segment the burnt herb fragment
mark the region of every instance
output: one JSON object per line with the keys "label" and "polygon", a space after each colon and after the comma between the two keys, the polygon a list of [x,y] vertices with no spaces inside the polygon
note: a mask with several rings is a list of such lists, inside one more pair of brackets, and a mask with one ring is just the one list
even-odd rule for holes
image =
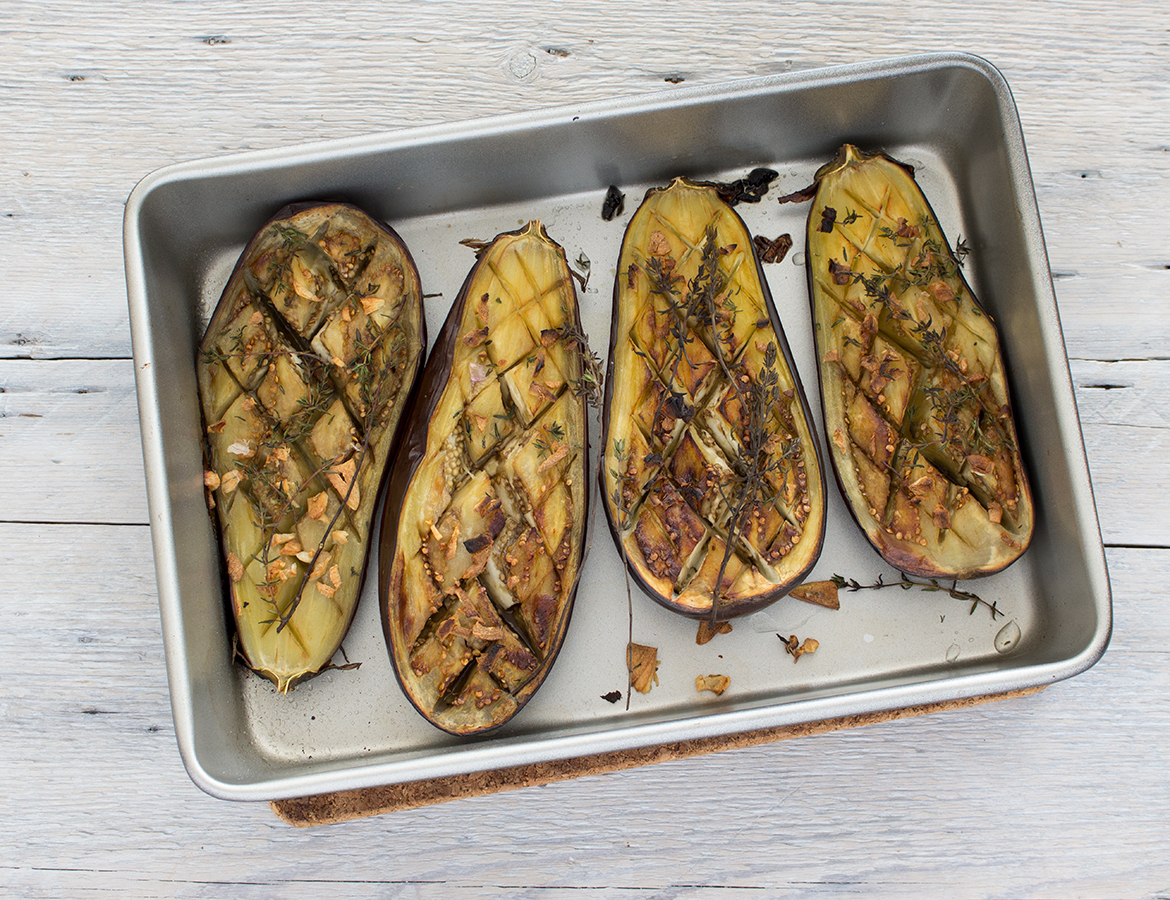
{"label": "burnt herb fragment", "polygon": [[702,619],[699,623],[696,638],[696,645],[703,645],[708,643],[718,634],[730,633],[733,628],[731,622],[724,621],[713,624],[707,619]]}
{"label": "burnt herb fragment", "polygon": [[790,234],[782,234],[773,240],[761,235],[754,235],[753,244],[761,262],[767,264],[779,263],[783,261],[794,243]]}
{"label": "burnt herb fragment", "polygon": [[740,203],[758,203],[768,190],[771,183],[778,176],[778,172],[770,169],[760,167],[754,169],[746,176],[731,182],[714,184],[719,196],[729,206],[734,206]]}
{"label": "burnt herb fragment", "polygon": [[802,643],[795,634],[790,635],[787,639],[777,633],[777,637],[784,643],[786,653],[794,657],[794,663],[798,661],[801,656],[806,653],[815,653],[819,646],[819,642],[811,638],[806,638]]}
{"label": "burnt herb fragment", "polygon": [[591,271],[591,261],[582,250],[573,264],[574,268],[570,272],[580,285],[581,291],[586,291]]}
{"label": "burnt herb fragment", "polygon": [[826,581],[806,582],[796,587],[790,592],[791,596],[809,603],[836,610],[840,608],[838,593],[838,582],[832,581]]}
{"label": "burnt herb fragment", "polygon": [[778,203],[782,204],[789,203],[796,203],[808,201],[815,195],[817,188],[815,181],[813,184],[801,189],[782,196],[778,198]]}
{"label": "burnt herb fragment", "polygon": [[728,676],[720,674],[710,674],[705,676],[697,676],[695,683],[697,692],[709,691],[719,696],[728,689],[731,680]]}
{"label": "burnt herb fragment", "polygon": [[631,676],[631,687],[643,694],[649,693],[652,688],[659,683],[657,672],[660,662],[657,655],[657,648],[650,646],[634,643],[630,643],[627,648],[627,658],[628,666]]}
{"label": "burnt herb fragment", "polygon": [[823,233],[831,233],[836,219],[837,213],[836,209],[830,207],[826,207],[822,209],[821,220],[818,230]]}
{"label": "burnt herb fragment", "polygon": [[607,190],[603,203],[601,213],[603,220],[608,221],[612,221],[615,217],[623,212],[625,195],[614,185],[610,185]]}

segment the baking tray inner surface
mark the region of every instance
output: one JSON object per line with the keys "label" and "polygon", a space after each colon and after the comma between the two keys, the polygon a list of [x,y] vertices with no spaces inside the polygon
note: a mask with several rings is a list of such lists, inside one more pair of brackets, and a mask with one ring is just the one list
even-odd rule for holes
{"label": "baking tray inner surface", "polygon": [[[646,190],[677,174],[726,182],[761,164],[781,173],[761,203],[736,207],[753,234],[795,239],[787,260],[763,267],[823,443],[804,259],[806,203],[778,205],[775,198],[806,186],[842,140],[859,140],[912,165],[952,245],[961,235],[972,248],[964,273],[1000,325],[1020,430],[1039,511],[1034,547],[1003,573],[962,584],[1002,612],[920,589],[844,592],[838,612],[786,597],[760,612],[733,620],[733,632],[696,646],[696,622],[660,608],[631,583],[634,641],[659,648],[659,683],[648,695],[633,694],[627,711],[625,653],[629,622],[626,581],[595,490],[589,553],[565,645],[545,684],[519,715],[494,735],[472,740],[453,738],[432,727],[415,712],[395,681],[379,624],[375,549],[356,618],[343,647],[355,670],[326,672],[280,697],[269,682],[230,663],[230,619],[215,584],[178,584],[184,622],[208,621],[211,637],[186,644],[180,659],[191,694],[177,700],[176,717],[190,715],[195,759],[185,759],[196,781],[217,795],[266,798],[464,771],[1029,686],[1072,673],[1102,640],[1101,597],[1093,591],[1095,514],[1082,503],[1079,437],[1042,243],[1028,240],[1031,195],[1019,196],[1018,160],[987,124],[1003,122],[1003,96],[989,89],[981,71],[958,65],[943,99],[957,108],[926,123],[899,99],[899,81],[913,98],[925,89],[908,74],[878,72],[856,89],[884,96],[884,106],[844,122],[827,121],[808,96],[814,148],[768,139],[738,125],[724,153],[708,139],[691,155],[631,146],[632,163],[609,166],[594,150],[588,188],[562,194],[539,183],[551,170],[541,124],[502,129],[499,146],[527,137],[537,183],[484,204],[481,186],[444,194],[428,212],[419,201],[396,202],[393,189],[358,160],[273,163],[294,193],[244,201],[269,215],[289,200],[344,197],[391,224],[408,245],[420,270],[432,341],[475,258],[461,239],[486,239],[539,218],[588,282],[578,291],[584,328],[599,354],[607,348],[614,275],[624,228]],[[811,579],[843,575],[866,584],[900,577],[867,544],[835,487],[827,455],[828,499],[825,547]],[[190,336],[197,341],[250,231],[242,226],[232,239],[207,234],[188,276]],[[154,378],[193,382],[194,345],[153,325]],[[198,543],[213,567],[217,556],[209,518],[197,521],[188,502],[174,531]],[[169,455],[167,478],[171,495],[190,479],[193,454]],[[625,211],[611,223],[600,216],[606,186],[612,179],[626,194]],[[712,129],[720,115],[744,114],[751,102],[728,107],[701,96],[695,101]],[[794,663],[780,637],[816,638],[820,649]],[[731,686],[722,696],[695,692],[695,677],[726,674]],[[583,124],[586,142],[601,145],[612,124],[601,115]],[[624,114],[627,135],[640,114],[660,122],[661,109]],[[171,425],[171,447],[199,423]],[[574,187],[582,182],[578,160],[563,180]],[[196,175],[203,193],[215,182],[214,170]],[[498,182],[523,185],[522,171],[508,171]],[[595,416],[590,426],[595,464],[600,430]],[[964,135],[947,121],[975,122]],[[781,95],[798,89],[781,85],[763,91]],[[438,173],[434,184],[446,184],[456,173]],[[634,182],[619,179],[623,173],[650,175]],[[1004,226],[993,219],[1005,210],[1013,218]],[[615,690],[624,696],[615,704],[602,697]],[[177,413],[199,415],[193,402]]]}

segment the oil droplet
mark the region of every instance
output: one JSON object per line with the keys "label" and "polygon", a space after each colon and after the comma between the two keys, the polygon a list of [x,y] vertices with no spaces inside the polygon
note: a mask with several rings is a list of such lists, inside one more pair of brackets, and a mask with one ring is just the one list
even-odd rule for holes
{"label": "oil droplet", "polygon": [[864,634],[863,638],[866,643],[871,643],[874,639],[874,635],[868,634]]}
{"label": "oil droplet", "polygon": [[1015,649],[1019,644],[1021,637],[1021,630],[1014,620],[1003,627],[997,634],[994,641],[995,649],[1000,653],[1007,653]]}
{"label": "oil droplet", "polygon": [[949,662],[955,662],[959,657],[961,652],[960,648],[957,644],[953,644],[946,650],[946,660]]}

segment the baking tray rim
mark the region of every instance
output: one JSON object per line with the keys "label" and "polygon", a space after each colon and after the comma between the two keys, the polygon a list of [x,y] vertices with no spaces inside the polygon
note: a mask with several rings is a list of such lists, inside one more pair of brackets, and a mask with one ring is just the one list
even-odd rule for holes
{"label": "baking tray rim", "polygon": [[[1004,125],[1008,148],[1023,164],[1012,169],[1027,202],[1019,209],[1028,233],[1037,235],[1047,283],[1036,299],[1055,323],[1056,336],[1063,342],[1023,137],[1011,92],[1004,76],[987,59],[965,52],[939,52],[781,73],[428,125],[174,163],[150,172],[136,185],[126,201],[123,228],[128,300],[153,549],[171,702],[180,756],[193,782],[210,795],[227,800],[264,801],[461,774],[554,759],[562,759],[940,702],[1044,686],[1080,674],[1095,664],[1106,650],[1112,633],[1112,597],[1083,438],[1074,399],[1072,425],[1077,437],[1070,479],[1087,500],[1096,534],[1087,568],[1100,580],[1091,592],[1098,625],[1080,652],[1062,659],[1004,670],[925,680],[721,712],[698,712],[692,716],[557,736],[524,735],[427,751],[421,758],[354,764],[245,782],[228,781],[209,772],[197,753],[189,667],[182,636],[179,581],[174,562],[176,542],[159,430],[160,411],[150,344],[150,311],[141,227],[143,210],[151,194],[167,184],[375,154],[451,139],[481,137],[596,117],[623,116],[718,100],[827,86],[859,79],[904,76],[945,68],[968,68],[987,79],[1007,116]],[[1072,396],[1072,383],[1065,353],[1064,365],[1062,389]],[[1037,248],[1028,248],[1034,266]]]}

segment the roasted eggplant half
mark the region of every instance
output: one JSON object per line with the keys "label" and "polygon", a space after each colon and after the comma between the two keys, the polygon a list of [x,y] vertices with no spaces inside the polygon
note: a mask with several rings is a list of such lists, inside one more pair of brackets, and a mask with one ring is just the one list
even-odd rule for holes
{"label": "roasted eggplant half", "polygon": [[455,735],[474,735],[503,725],[529,700],[548,674],[565,637],[582,562],[587,520],[588,444],[586,407],[582,392],[582,338],[575,286],[562,249],[536,220],[517,231],[502,234],[482,247],[430,355],[401,454],[387,493],[380,550],[380,591],[385,636],[396,674],[410,702],[434,725]]}
{"label": "roasted eggplant half", "polygon": [[285,207],[248,243],[209,322],[198,356],[198,381],[206,431],[206,488],[217,515],[240,655],[249,667],[273,681],[281,694],[328,665],[348,629],[360,597],[374,508],[400,420],[419,374],[426,343],[419,277],[407,249],[395,233],[350,205],[330,204]]}
{"label": "roasted eggplant half", "polygon": [[715,187],[679,178],[665,188],[650,190],[627,228],[615,281],[609,362],[603,417],[604,440],[601,479],[609,526],[630,573],[651,597],[680,614],[724,620],[777,600],[802,580],[816,562],[823,544],[825,483],[808,406],[745,223],[719,196]]}
{"label": "roasted eggplant half", "polygon": [[816,173],[817,189],[809,217],[807,262],[826,434],[835,471],[847,504],[868,539],[887,562],[906,573],[927,577],[968,578],[1000,571],[1024,553],[1033,531],[1033,507],[1010,405],[1005,366],[995,325],[975,298],[927,200],[909,168],[881,153],[866,154],[849,144]]}

